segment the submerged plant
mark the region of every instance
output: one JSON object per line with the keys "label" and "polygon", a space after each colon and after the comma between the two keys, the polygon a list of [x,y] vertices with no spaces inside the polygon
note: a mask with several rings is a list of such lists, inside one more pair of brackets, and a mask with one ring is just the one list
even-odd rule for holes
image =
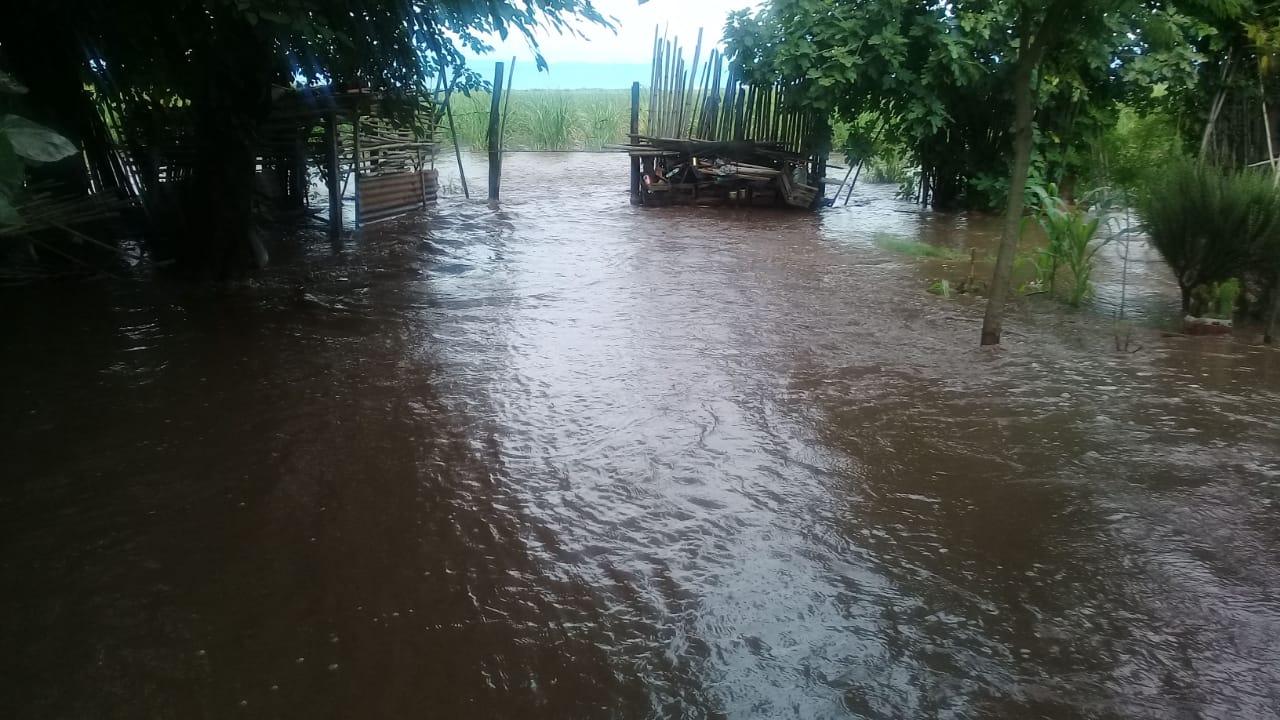
{"label": "submerged plant", "polygon": [[941,259],[954,259],[959,256],[954,250],[888,233],[877,233],[873,239],[874,243],[881,248],[890,251],[911,256]]}
{"label": "submerged plant", "polygon": [[1036,251],[1032,259],[1036,272],[1036,285],[1052,295],[1056,289],[1056,281],[1059,270],[1065,268],[1072,280],[1066,299],[1071,306],[1078,307],[1092,292],[1091,278],[1096,254],[1107,242],[1094,242],[1105,208],[1100,204],[1088,211],[1069,205],[1054,192],[1054,186],[1032,188],[1033,205],[1037,219],[1047,238],[1046,246]]}
{"label": "submerged plant", "polygon": [[1228,320],[1232,318],[1235,312],[1236,303],[1241,291],[1240,282],[1235,278],[1231,278],[1226,281],[1199,286],[1193,290],[1191,313],[1194,315]]}

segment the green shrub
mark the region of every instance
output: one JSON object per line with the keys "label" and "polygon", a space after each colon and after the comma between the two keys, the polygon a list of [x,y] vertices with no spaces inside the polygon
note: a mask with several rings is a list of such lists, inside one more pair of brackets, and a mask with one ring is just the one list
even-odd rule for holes
{"label": "green shrub", "polygon": [[1094,267],[1093,258],[1106,242],[1093,242],[1106,211],[1105,205],[1097,202],[1102,195],[1100,191],[1089,193],[1078,207],[1070,205],[1057,195],[1055,186],[1031,187],[1030,204],[1034,216],[1043,230],[1047,239],[1046,246],[1035,251],[1032,259],[1036,272],[1036,285],[1053,296],[1057,288],[1057,274],[1064,268],[1072,281],[1065,298],[1070,306],[1077,307],[1092,293],[1091,275]]}
{"label": "green shrub", "polygon": [[1220,318],[1230,319],[1234,314],[1237,300],[1241,292],[1240,282],[1235,278],[1230,278],[1229,280],[1219,283],[1215,289],[1214,295],[1215,315]]}
{"label": "green shrub", "polygon": [[1196,288],[1222,282],[1245,273],[1259,256],[1261,249],[1270,245],[1280,231],[1280,198],[1270,177],[1254,172],[1232,172],[1199,163],[1177,162],[1150,176],[1139,198],[1138,207],[1151,242],[1171,269],[1180,288],[1183,312],[1192,314],[1205,311],[1195,300],[1193,293]]}

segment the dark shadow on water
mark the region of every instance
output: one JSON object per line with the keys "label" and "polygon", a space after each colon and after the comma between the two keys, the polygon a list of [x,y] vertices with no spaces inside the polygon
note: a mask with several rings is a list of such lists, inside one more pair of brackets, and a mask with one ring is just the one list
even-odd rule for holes
{"label": "dark shadow on water", "polygon": [[528,552],[525,540],[536,528],[510,493],[500,460],[472,440],[434,390],[437,372],[418,349],[430,330],[389,319],[377,308],[407,302],[399,291],[349,294],[344,283],[312,284],[304,298],[285,282],[231,292],[87,289],[23,296],[3,354],[5,375],[25,381],[4,388],[5,470],[0,492],[0,648],[0,713],[7,717],[468,717],[594,717],[621,703],[645,707],[645,689],[608,671],[609,659],[585,628],[607,628],[590,590],[562,577],[550,578]]}

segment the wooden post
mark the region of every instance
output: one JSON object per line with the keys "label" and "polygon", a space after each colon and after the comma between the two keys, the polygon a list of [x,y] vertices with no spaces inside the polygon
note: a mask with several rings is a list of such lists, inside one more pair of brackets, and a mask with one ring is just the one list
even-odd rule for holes
{"label": "wooden post", "polygon": [[291,199],[295,207],[302,207],[306,205],[308,196],[307,175],[307,156],[305,144],[302,135],[298,134],[294,139],[294,146],[292,160],[291,184],[290,191]]}
{"label": "wooden post", "polygon": [[491,97],[491,108],[489,117],[488,140],[489,168],[489,202],[498,202],[500,193],[501,165],[501,152],[502,140],[500,127],[501,115],[501,100],[503,88],[504,68],[504,62],[496,62],[495,75]]}
{"label": "wooden post", "polygon": [[329,180],[328,184],[329,196],[330,231],[334,234],[340,233],[342,226],[342,193],[340,187],[339,142],[337,115],[336,110],[330,112],[327,119]]}
{"label": "wooden post", "polygon": [[[632,83],[631,92],[630,126],[630,134],[629,143],[635,145],[639,131],[640,82]],[[640,205],[641,173],[640,157],[633,155],[631,159],[630,192],[630,201],[632,205]]]}
{"label": "wooden post", "polygon": [[361,159],[360,132],[359,128],[360,116],[358,108],[353,118],[353,175],[355,188],[354,193],[354,222],[358,228],[361,223],[361,213],[360,194],[361,174],[360,165]]}

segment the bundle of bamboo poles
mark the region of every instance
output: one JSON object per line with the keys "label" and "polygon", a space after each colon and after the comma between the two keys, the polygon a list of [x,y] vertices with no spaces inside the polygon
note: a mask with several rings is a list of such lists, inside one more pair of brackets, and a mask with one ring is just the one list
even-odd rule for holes
{"label": "bundle of bamboo poles", "polygon": [[822,117],[799,107],[794,86],[781,83],[762,85],[746,82],[740,78],[721,53],[713,48],[705,65],[701,65],[703,31],[699,30],[691,64],[686,66],[679,39],[665,37],[655,28],[647,121],[642,135],[652,138],[689,138],[713,141],[745,141],[772,144],[799,155],[809,155],[814,145],[814,135],[823,130]]}
{"label": "bundle of bamboo poles", "polygon": [[[87,237],[73,228],[97,222],[111,221],[117,218],[122,211],[136,204],[134,200],[111,193],[100,193],[89,195],[57,195],[45,187],[29,188],[28,194],[17,206],[23,220],[22,224],[0,227],[0,236],[16,236],[29,235],[49,230],[60,230],[79,239]],[[91,242],[115,249],[90,238]]]}
{"label": "bundle of bamboo poles", "polygon": [[[355,158],[361,175],[370,175],[414,171],[420,170],[431,153],[436,139],[434,131],[421,137],[413,127],[396,124],[384,118],[368,115],[360,115],[358,131],[343,136],[340,153],[345,157]],[[357,135],[359,148],[358,158],[356,151]]]}

